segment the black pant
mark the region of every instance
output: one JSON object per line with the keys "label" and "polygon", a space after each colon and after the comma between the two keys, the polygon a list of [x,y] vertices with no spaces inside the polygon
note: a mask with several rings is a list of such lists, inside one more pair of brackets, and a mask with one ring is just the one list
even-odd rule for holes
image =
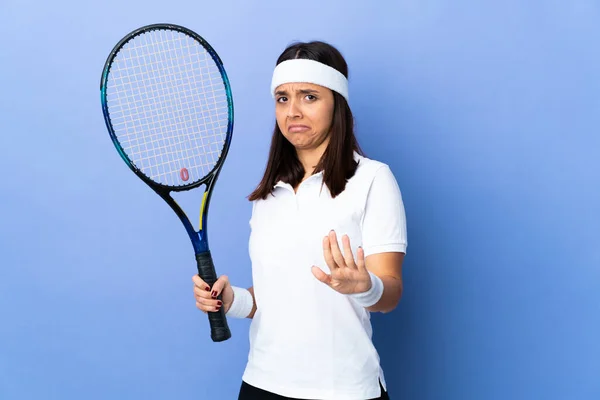
{"label": "black pant", "polygon": [[[242,381],[242,383],[239,394],[238,400],[303,400],[301,399],[286,397],[279,395],[257,388]],[[364,399],[367,400],[390,400],[388,395],[383,388],[380,381],[381,396],[373,399]]]}

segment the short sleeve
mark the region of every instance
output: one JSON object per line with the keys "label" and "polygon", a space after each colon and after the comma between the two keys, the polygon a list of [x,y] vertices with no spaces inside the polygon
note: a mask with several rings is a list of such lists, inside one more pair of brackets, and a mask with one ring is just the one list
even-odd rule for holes
{"label": "short sleeve", "polygon": [[363,217],[362,234],[362,241],[365,257],[372,254],[387,252],[401,252],[406,253],[407,243],[407,232],[405,210],[400,189],[392,172],[388,166],[384,165],[377,170],[368,193]]}

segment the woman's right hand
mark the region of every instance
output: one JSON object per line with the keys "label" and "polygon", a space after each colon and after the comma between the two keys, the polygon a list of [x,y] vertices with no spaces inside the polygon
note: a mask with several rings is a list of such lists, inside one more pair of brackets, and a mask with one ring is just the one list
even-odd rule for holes
{"label": "woman's right hand", "polygon": [[[194,275],[192,279],[194,286],[194,296],[196,300],[196,307],[205,313],[217,311],[222,307],[225,313],[229,310],[233,301],[233,290],[230,284],[228,277],[225,275],[220,276],[214,284],[212,288],[199,277],[199,275]],[[222,293],[222,301],[216,298]]]}

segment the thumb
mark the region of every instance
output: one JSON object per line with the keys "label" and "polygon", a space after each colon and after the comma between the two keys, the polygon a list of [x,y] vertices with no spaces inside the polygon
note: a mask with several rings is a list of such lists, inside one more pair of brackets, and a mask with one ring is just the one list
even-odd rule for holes
{"label": "thumb", "polygon": [[229,280],[227,275],[221,275],[213,285],[211,291],[211,296],[214,298],[218,297],[226,286],[229,285]]}
{"label": "thumb", "polygon": [[329,285],[331,281],[331,276],[327,274],[322,270],[318,267],[314,266],[312,266],[311,270],[313,274],[316,278],[317,279],[322,282]]}

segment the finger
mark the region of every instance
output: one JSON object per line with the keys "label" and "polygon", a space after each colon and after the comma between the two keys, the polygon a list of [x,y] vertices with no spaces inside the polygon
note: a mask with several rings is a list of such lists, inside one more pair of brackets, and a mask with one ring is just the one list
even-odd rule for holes
{"label": "finger", "polygon": [[196,299],[196,303],[203,306],[211,311],[213,311],[218,308],[222,306],[222,301],[218,299],[208,298],[209,299],[197,297]]}
{"label": "finger", "polygon": [[320,281],[328,285],[331,283],[331,276],[327,274],[317,266],[312,266],[311,270],[314,276]]}
{"label": "finger", "polygon": [[202,289],[208,288],[210,291],[210,286],[205,282],[202,280],[198,274],[197,274],[192,277],[193,284],[201,289]]}
{"label": "finger", "polygon": [[220,294],[225,286],[230,283],[229,282],[228,277],[227,275],[221,275],[213,285],[211,293],[212,298],[217,298]]}
{"label": "finger", "polygon": [[322,244],[323,244],[323,252],[325,261],[330,270],[332,271],[338,267],[335,262],[332,254],[330,244],[330,240],[328,236],[324,236]]}
{"label": "finger", "polygon": [[197,301],[195,305],[196,305],[196,309],[197,308],[201,311],[206,314],[207,312],[207,311],[204,306]]}
{"label": "finger", "polygon": [[356,265],[358,270],[366,270],[366,264],[363,247],[359,246],[357,250],[357,254]]}
{"label": "finger", "polygon": [[344,250],[344,258],[346,266],[350,268],[356,269],[357,268],[352,251],[349,238],[347,234],[342,237],[342,241]]}
{"label": "finger", "polygon": [[214,312],[219,310],[222,305],[222,301],[221,300],[213,299],[204,299],[202,298],[198,299],[197,297],[196,302],[196,307],[202,311],[207,312]]}
{"label": "finger", "polygon": [[338,245],[337,238],[335,231],[332,230],[329,234],[329,239],[331,250],[332,255],[334,260],[338,267],[345,267],[345,261],[340,249]]}
{"label": "finger", "polygon": [[211,295],[210,288],[207,286],[203,289],[197,286],[194,286],[193,292],[194,290],[194,295],[197,297],[209,299],[211,298]]}
{"label": "finger", "polygon": [[193,288],[195,297],[201,297],[210,298],[210,288],[208,284],[206,284],[197,274],[192,277],[192,280],[194,284]]}

